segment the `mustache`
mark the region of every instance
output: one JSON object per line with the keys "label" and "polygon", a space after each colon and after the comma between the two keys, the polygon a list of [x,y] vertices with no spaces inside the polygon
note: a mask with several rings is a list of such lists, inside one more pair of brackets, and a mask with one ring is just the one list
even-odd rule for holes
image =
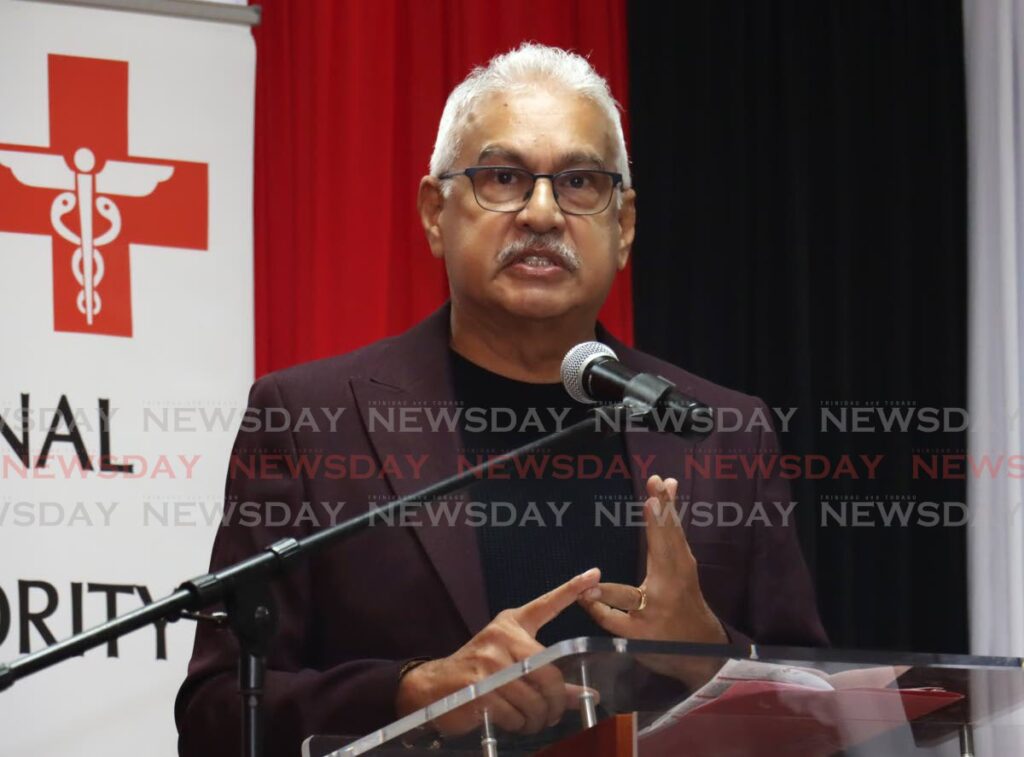
{"label": "mustache", "polygon": [[558,235],[550,233],[546,234],[532,234],[509,243],[502,248],[498,254],[497,261],[501,267],[508,265],[514,258],[526,252],[548,253],[555,257],[561,266],[570,271],[576,271],[581,265],[580,257],[575,250],[560,239]]}

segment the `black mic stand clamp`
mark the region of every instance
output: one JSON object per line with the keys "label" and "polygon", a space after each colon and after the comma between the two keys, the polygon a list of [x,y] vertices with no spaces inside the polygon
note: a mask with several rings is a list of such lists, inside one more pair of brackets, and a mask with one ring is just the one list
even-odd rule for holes
{"label": "black mic stand clamp", "polygon": [[263,688],[266,670],[266,657],[277,626],[277,611],[265,582],[241,586],[225,599],[228,622],[239,644],[239,693],[242,698],[243,743],[249,745],[248,756],[253,757],[264,757],[264,725],[262,709]]}
{"label": "black mic stand clamp", "polygon": [[673,384],[659,376],[648,373],[637,373],[624,387],[622,403],[630,414],[645,417],[650,415],[654,410],[660,406],[665,396],[676,387]]}
{"label": "black mic stand clamp", "polygon": [[[277,628],[277,610],[267,584],[267,580],[231,580],[235,565],[223,571],[207,574],[185,582],[179,589],[191,592],[197,597],[201,606],[207,606],[216,596],[223,596],[224,611],[208,614],[185,610],[179,617],[230,628],[238,644],[238,680],[242,711],[242,740],[244,757],[265,757],[265,724],[262,706],[266,667],[266,658]],[[266,547],[260,555],[273,572],[282,572],[285,565],[301,552],[299,541],[287,537]],[[258,575],[258,567],[252,574]]]}
{"label": "black mic stand clamp", "polygon": [[684,414],[681,423],[677,425],[676,433],[685,438],[701,440],[708,436],[713,426],[713,410],[707,406],[679,395],[671,403],[665,402],[676,389],[676,385],[661,377],[650,373],[638,373],[625,384],[621,403],[628,415],[639,420],[653,430],[665,431],[665,423],[654,424],[656,411]]}
{"label": "black mic stand clamp", "polygon": [[246,757],[262,757],[265,753],[265,729],[262,706],[267,654],[277,628],[277,612],[271,595],[264,584],[241,585],[224,599],[226,612],[206,613],[186,610],[181,613],[181,619],[193,620],[233,632],[239,647],[238,664],[238,689],[242,702],[242,738]]}

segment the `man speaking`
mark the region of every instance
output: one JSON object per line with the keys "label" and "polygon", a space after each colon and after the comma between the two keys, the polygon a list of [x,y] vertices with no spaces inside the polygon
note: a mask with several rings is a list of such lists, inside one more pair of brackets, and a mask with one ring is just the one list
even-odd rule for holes
{"label": "man speaking", "polygon": [[[627,367],[665,377],[690,398],[749,416],[765,410],[761,401],[723,388],[620,344],[597,323],[597,314],[631,251],[637,212],[620,117],[606,83],[582,57],[557,49],[528,43],[476,70],[449,95],[428,173],[419,186],[418,207],[431,252],[446,265],[451,302],[408,332],[345,355],[270,374],[255,383],[249,399],[255,417],[275,407],[298,419],[303,408],[330,408],[338,423],[245,428],[239,433],[229,466],[226,505],[286,508],[294,517],[245,523],[225,517],[213,548],[212,569],[234,562],[285,536],[299,537],[388,502],[583,417],[586,407],[572,400],[559,382],[562,358],[573,345],[595,339],[611,346]],[[782,516],[728,525],[713,520],[696,527],[686,516],[689,503],[729,503],[741,511],[790,500],[785,482],[772,476],[684,476],[694,444],[675,436],[631,430],[546,451],[525,467],[482,478],[443,509],[431,502],[404,521],[381,524],[301,565],[271,587],[281,618],[269,657],[265,700],[269,754],[296,754],[303,737],[317,733],[364,734],[567,637],[604,633],[636,639],[813,645],[826,643],[793,526]],[[236,648],[230,633],[200,626],[188,677],[175,704],[182,754],[225,754],[238,747]],[[559,720],[565,705],[554,681],[540,681],[492,693],[486,703],[498,727],[532,733]],[[778,448],[772,431],[754,427],[712,433],[700,446],[714,453],[770,454]],[[468,423],[472,408],[504,408],[511,419],[545,418],[549,423]],[[459,734],[475,726],[477,714],[459,711],[436,724],[443,731]],[[375,463],[359,476],[349,462],[359,459]],[[620,517],[633,503],[642,518]],[[423,422],[444,415],[456,423]]]}

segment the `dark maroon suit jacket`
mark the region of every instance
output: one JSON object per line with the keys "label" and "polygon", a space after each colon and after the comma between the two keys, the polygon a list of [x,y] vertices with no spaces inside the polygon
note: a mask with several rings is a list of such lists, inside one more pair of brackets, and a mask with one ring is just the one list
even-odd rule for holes
{"label": "dark maroon suit jacket", "polygon": [[[266,701],[269,755],[297,754],[302,738],[315,733],[363,734],[395,720],[394,702],[400,668],[411,658],[448,656],[490,621],[475,533],[471,525],[434,526],[374,528],[299,565],[272,588],[282,620],[267,663]],[[236,440],[225,505],[246,503],[218,531],[212,554],[212,570],[234,562],[285,536],[301,537],[314,528],[311,517],[285,526],[252,525],[257,504],[277,523],[285,507],[304,507],[325,525],[342,500],[341,519],[351,517],[396,495],[405,496],[456,472],[458,432],[389,432],[378,422],[370,432],[369,409],[453,402],[448,351],[450,306],[446,306],[408,332],[342,356],[298,366],[260,378],[250,391],[250,409],[285,408],[294,428],[283,431],[243,429]],[[698,562],[702,592],[735,643],[818,645],[827,643],[816,609],[812,585],[792,526],[697,526],[684,517],[688,540]],[[225,755],[237,752],[239,729],[235,647],[231,633],[200,626],[187,678],[178,695],[175,711],[182,755]],[[779,479],[699,478],[682,476],[682,460],[695,446],[672,435],[636,431],[624,434],[629,457],[656,457],[650,472],[679,478],[681,501],[736,502],[747,511],[756,502],[789,501],[788,483]],[[624,345],[601,330],[598,334],[630,368],[663,375],[685,393],[713,407],[735,407],[747,417],[764,404],[758,399],[730,391]],[[778,448],[774,433],[755,430],[713,434],[697,448],[738,453],[772,452]],[[429,455],[416,476],[410,464],[372,477],[342,476],[340,468],[312,467],[330,455],[374,461],[419,459]],[[332,434],[320,408],[345,409]],[[302,408],[312,408],[321,430],[299,422]],[[645,499],[644,481],[632,465],[636,500]],[[258,458],[264,469],[255,475],[246,467]],[[644,557],[644,529],[636,528]]]}

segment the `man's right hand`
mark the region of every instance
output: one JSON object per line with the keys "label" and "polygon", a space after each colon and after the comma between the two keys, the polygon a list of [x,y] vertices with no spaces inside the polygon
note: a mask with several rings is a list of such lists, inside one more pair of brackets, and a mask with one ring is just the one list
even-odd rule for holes
{"label": "man's right hand", "polygon": [[[538,630],[576,602],[582,593],[596,586],[600,579],[600,570],[593,568],[520,607],[501,611],[493,621],[451,656],[426,662],[412,669],[400,681],[396,699],[397,714],[402,717],[545,649],[535,638]],[[489,694],[436,720],[433,724],[444,734],[455,735],[468,732],[481,725],[483,709],[488,709],[492,724],[507,732],[534,733],[559,721],[567,705],[575,704],[581,688],[567,685],[555,666],[546,666]]]}

